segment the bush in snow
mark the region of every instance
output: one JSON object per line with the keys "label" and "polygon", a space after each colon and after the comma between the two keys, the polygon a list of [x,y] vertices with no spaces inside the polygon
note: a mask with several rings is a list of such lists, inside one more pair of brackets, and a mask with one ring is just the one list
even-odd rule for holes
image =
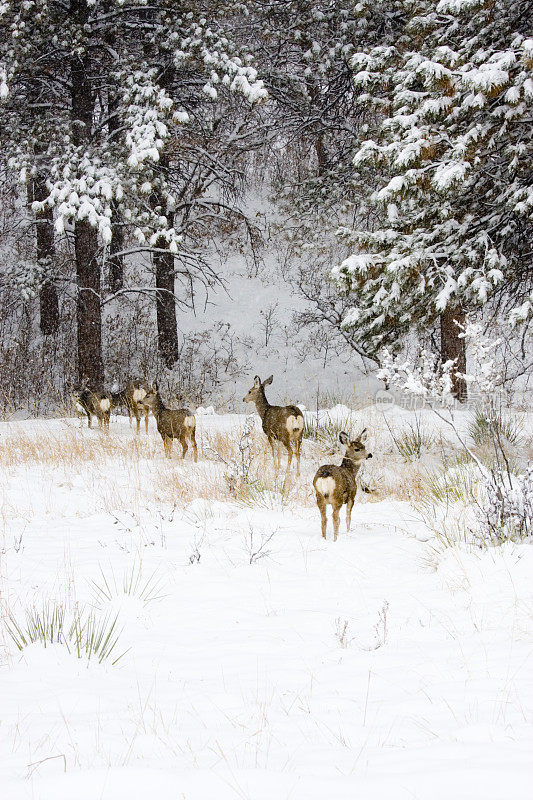
{"label": "bush in snow", "polygon": [[483,541],[495,544],[500,544],[508,540],[515,541],[523,540],[533,535],[533,465],[529,464],[525,473],[516,477],[502,470],[494,469],[487,471],[483,481],[486,498],[483,504],[478,504],[476,512],[480,523],[480,536]]}
{"label": "bush in snow", "polygon": [[46,602],[40,609],[32,607],[26,609],[23,621],[18,620],[13,614],[9,614],[5,623],[7,632],[19,651],[33,643],[39,642],[45,647],[56,644],[64,645],[70,653],[74,653],[79,658],[95,659],[100,663],[111,658],[114,665],[124,654],[116,655],[116,647],[121,633],[117,630],[118,617],[111,618],[107,616],[101,617],[93,610],[88,612],[76,608],[71,614],[67,614],[63,605],[53,602]]}

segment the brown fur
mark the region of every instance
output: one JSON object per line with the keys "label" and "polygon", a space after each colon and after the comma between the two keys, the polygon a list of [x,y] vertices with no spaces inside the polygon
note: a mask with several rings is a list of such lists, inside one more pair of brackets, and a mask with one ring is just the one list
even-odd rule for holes
{"label": "brown fur", "polygon": [[92,428],[92,415],[97,416],[99,427],[108,433],[109,427],[110,416],[112,405],[112,398],[109,393],[93,391],[87,388],[83,388],[73,393],[73,403],[82,408],[88,419],[88,427]]}
{"label": "brown fur", "polygon": [[144,398],[139,401],[140,405],[152,411],[156,420],[157,428],[163,440],[165,456],[170,459],[172,442],[174,438],[178,439],[182,447],[182,458],[185,458],[190,443],[193,449],[195,463],[197,459],[197,446],[195,436],[195,420],[193,412],[184,408],[176,410],[166,408],[158,391],[157,385],[155,382]]}
{"label": "brown fur", "polygon": [[303,414],[299,408],[293,405],[285,406],[274,406],[269,404],[265,394],[264,387],[272,383],[273,375],[261,383],[259,376],[255,376],[253,386],[242,400],[246,402],[254,402],[258,413],[261,418],[263,430],[267,437],[270,444],[275,465],[279,470],[279,453],[276,458],[274,442],[281,442],[288,451],[287,473],[292,462],[293,452],[296,458],[298,476],[300,472],[300,455],[304,424]]}
{"label": "brown fur", "polygon": [[123,390],[112,394],[113,406],[120,405],[124,406],[128,414],[130,425],[134,417],[136,421],[136,433],[140,434],[140,427],[141,417],[144,413],[146,434],[148,433],[150,409],[142,405],[140,401],[142,398],[135,399],[135,395],[144,391],[146,396],[149,390],[149,386],[139,381],[130,381]]}
{"label": "brown fur", "polygon": [[334,540],[337,540],[339,525],[339,513],[342,505],[347,504],[346,518],[347,530],[350,531],[351,519],[351,514],[357,491],[357,477],[361,466],[364,460],[373,456],[365,448],[366,430],[365,428],[357,439],[350,441],[348,435],[343,432],[339,435],[339,439],[346,447],[346,453],[340,466],[334,465],[324,465],[319,468],[313,480],[317,503],[321,516],[322,537],[326,538],[327,521],[326,516],[326,508],[328,504],[332,505],[333,511],[333,520]]}

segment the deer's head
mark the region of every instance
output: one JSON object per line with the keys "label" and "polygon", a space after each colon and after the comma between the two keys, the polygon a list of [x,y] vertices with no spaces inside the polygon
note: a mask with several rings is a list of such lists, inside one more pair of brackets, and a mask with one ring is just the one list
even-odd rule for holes
{"label": "deer's head", "polygon": [[351,441],[347,433],[343,432],[339,433],[339,440],[346,448],[345,457],[356,464],[359,464],[363,461],[369,458],[372,458],[372,453],[368,453],[365,443],[368,435],[366,427],[359,435],[359,436]]}
{"label": "deer's head", "polygon": [[151,387],[147,387],[147,391],[146,395],[142,398],[136,401],[140,406],[152,409],[157,402],[158,394],[158,384],[154,381]]}
{"label": "deer's head", "polygon": [[253,385],[243,399],[243,402],[254,402],[260,397],[264,396],[264,388],[272,383],[273,379],[273,375],[272,375],[264,381],[262,383],[260,377],[256,375],[254,379],[254,383]]}

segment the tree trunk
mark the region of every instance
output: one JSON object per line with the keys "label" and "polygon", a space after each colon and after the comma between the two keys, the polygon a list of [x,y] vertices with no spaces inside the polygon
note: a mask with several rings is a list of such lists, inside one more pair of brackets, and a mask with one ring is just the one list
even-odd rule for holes
{"label": "tree trunk", "polygon": [[[77,326],[78,376],[81,381],[85,379],[92,390],[99,391],[104,387],[104,373],[102,355],[101,302],[101,288],[100,267],[98,259],[98,238],[97,229],[92,227],[87,220],[77,220],[74,227],[75,255],[78,290],[77,297]],[[87,51],[71,56],[71,92],[72,136],[75,146],[90,151],[94,105],[94,96],[91,85],[91,61]],[[71,12],[76,18],[80,26],[86,24],[88,17],[88,7],[87,0],[71,0]]]}
{"label": "tree trunk", "polygon": [[[37,262],[43,269],[43,279],[39,293],[40,311],[40,330],[45,335],[51,335],[56,334],[59,326],[59,305],[57,289],[51,277],[46,275],[52,270],[55,254],[53,219],[53,212],[51,208],[46,209],[35,213],[36,229]],[[48,195],[44,179],[38,178],[28,186],[28,203],[44,200]]]}
{"label": "tree trunk", "polygon": [[[153,259],[155,268],[156,286],[157,290],[156,297],[156,302],[158,337],[158,346],[160,357],[167,368],[171,369],[178,360],[179,356],[175,296],[174,256],[169,252],[167,253],[154,253]],[[158,240],[157,247],[166,247],[166,240]]]}
{"label": "tree trunk", "polygon": [[[171,369],[178,360],[179,354],[175,297],[175,275],[174,270],[175,262],[174,255],[168,251],[168,243],[162,236],[156,243],[156,248],[167,250],[167,252],[154,252],[153,257],[153,263],[155,268],[156,290],[156,305],[159,354],[165,366]],[[152,208],[160,208],[164,214],[165,202],[159,192],[155,191],[151,198]],[[159,163],[160,168],[164,173],[169,167],[169,160],[167,154],[162,154]],[[172,224],[171,218],[168,224]]]}
{"label": "tree trunk", "polygon": [[[464,338],[459,338],[462,329],[457,324],[464,326],[465,322],[465,314],[460,304],[455,306],[449,306],[443,311],[440,317],[441,347],[441,358],[443,363],[450,360],[456,360],[456,365],[454,372],[466,373],[466,350]],[[453,394],[460,402],[465,402],[467,398],[467,388],[465,380],[452,374],[452,388]]]}
{"label": "tree trunk", "polygon": [[123,287],[124,277],[124,257],[116,254],[121,252],[124,248],[124,230],[118,212],[113,202],[112,207],[111,227],[112,225],[112,239],[110,244],[109,261],[109,272],[108,281],[111,292],[117,292]]}
{"label": "tree trunk", "polygon": [[[121,252],[124,248],[124,228],[117,203],[113,201],[111,205],[112,214],[111,218],[112,238],[110,246],[108,284],[111,291],[116,292],[123,288],[124,276],[124,257],[116,254]],[[119,134],[121,121],[118,116],[118,110],[117,93],[114,87],[110,87],[108,94],[108,112],[109,118],[108,127],[110,140],[115,140]],[[114,47],[115,41],[114,33],[110,33],[107,40],[110,46]]]}
{"label": "tree trunk", "polygon": [[78,361],[78,376],[81,382],[86,378],[90,388],[96,391],[102,391],[104,384],[104,374],[102,354],[100,290],[100,270],[98,260],[98,238],[97,229],[91,226],[87,220],[75,222],[74,236],[78,286],[77,309],[77,339]]}

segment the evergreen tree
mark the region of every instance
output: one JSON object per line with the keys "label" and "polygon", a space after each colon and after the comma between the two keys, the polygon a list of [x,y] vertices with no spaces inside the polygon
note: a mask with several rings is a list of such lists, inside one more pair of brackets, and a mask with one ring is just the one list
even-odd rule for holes
{"label": "evergreen tree", "polygon": [[[199,263],[189,251],[183,235],[173,224],[180,200],[173,174],[173,154],[179,153],[180,128],[221,90],[239,92],[249,101],[262,100],[266,93],[253,68],[239,56],[219,25],[223,5],[208,4],[200,10],[197,5],[163,0],[148,4],[143,0],[71,0],[62,4],[48,0],[0,0],[0,93],[4,121],[0,138],[12,169],[17,170],[23,182],[45,179],[46,191],[32,202],[37,217],[54,212],[56,236],[72,236],[77,283],[78,374],[87,377],[94,388],[103,386],[101,315],[102,285],[101,264],[116,235],[111,257],[113,288],[120,288],[124,234],[137,243],[125,250],[154,252],[161,355],[169,367],[178,355],[175,325],[174,275],[176,258],[180,258],[190,277]],[[42,282],[51,280],[45,269]]]}
{"label": "evergreen tree", "polygon": [[[372,351],[395,344],[412,328],[427,329],[440,317],[443,360],[457,357],[460,371],[464,371],[464,350],[455,321],[462,323],[466,310],[482,307],[499,292],[511,301],[511,317],[516,322],[531,317],[532,240],[533,86],[533,6],[526,0],[505,0],[499,4],[482,0],[441,0],[436,4],[424,1],[403,3],[409,16],[405,31],[393,46],[362,49],[352,57],[355,85],[366,89],[358,99],[376,114],[375,134],[358,148],[354,160],[359,186],[371,185],[368,202],[375,216],[375,227],[353,230],[346,225],[340,233],[353,252],[334,272],[338,284],[351,294],[352,306],[344,318],[344,327],[356,329],[360,341]],[[455,389],[458,395],[464,390],[458,379]]]}

